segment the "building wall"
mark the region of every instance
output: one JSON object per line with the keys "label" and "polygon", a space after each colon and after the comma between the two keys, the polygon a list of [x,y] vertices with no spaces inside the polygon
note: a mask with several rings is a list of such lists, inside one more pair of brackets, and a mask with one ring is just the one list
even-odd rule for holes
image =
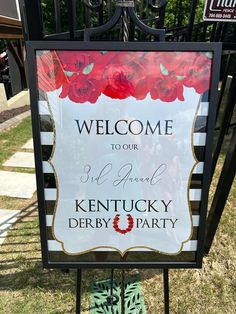
{"label": "building wall", "polygon": [[19,20],[20,19],[19,12],[19,7],[18,0],[0,0],[0,15],[11,18]]}

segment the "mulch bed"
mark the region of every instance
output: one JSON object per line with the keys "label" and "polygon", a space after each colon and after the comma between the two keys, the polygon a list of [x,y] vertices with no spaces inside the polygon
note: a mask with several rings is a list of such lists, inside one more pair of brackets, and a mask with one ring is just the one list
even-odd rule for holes
{"label": "mulch bed", "polygon": [[11,110],[6,110],[0,113],[0,123],[2,123],[22,113],[26,111],[30,110],[30,105],[26,105],[18,108],[9,109]]}

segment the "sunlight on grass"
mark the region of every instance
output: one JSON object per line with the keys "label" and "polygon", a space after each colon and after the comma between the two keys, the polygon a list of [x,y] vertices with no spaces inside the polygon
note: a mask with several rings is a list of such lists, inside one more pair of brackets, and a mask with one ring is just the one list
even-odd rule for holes
{"label": "sunlight on grass", "polygon": [[17,151],[21,148],[21,146],[27,142],[32,136],[31,122],[31,118],[27,116],[20,124],[15,127],[0,134],[0,166],[8,159]]}
{"label": "sunlight on grass", "polygon": [[[26,151],[20,148],[32,137],[31,118],[27,117],[19,124],[15,127],[9,129],[1,133],[0,134],[0,170],[9,171],[29,173],[34,173],[35,171],[34,169],[14,167],[4,167],[2,164],[12,156],[15,152],[20,151]],[[0,196],[0,208],[9,209],[21,209],[32,203],[33,200],[36,200],[36,195],[34,195],[33,199],[29,200],[16,198],[5,196]]]}
{"label": "sunlight on grass", "polygon": [[[9,314],[54,314],[75,313],[75,301],[76,271],[72,270],[68,273],[62,273],[60,269],[49,270],[42,268],[40,247],[39,226],[37,208],[32,203],[36,201],[36,194],[33,199],[27,200],[1,196],[0,199],[1,207],[19,209],[26,208],[24,212],[25,216],[15,224],[9,232],[6,240],[0,247],[0,313]],[[236,213],[236,186],[233,185],[218,229],[209,255],[205,257],[202,269],[170,270],[170,314],[234,314],[236,306],[235,292],[236,288],[236,255],[235,251],[236,243],[235,229]],[[144,270],[126,270],[126,276],[132,275],[134,272],[138,272],[141,279],[141,286],[148,314],[160,314],[164,312],[163,303],[163,279],[161,270],[148,269]],[[0,166],[32,136],[30,118],[27,118],[18,126],[0,135]],[[92,282],[110,278],[110,270],[88,270],[83,270],[82,313],[89,314],[90,295]],[[219,159],[211,187],[209,205],[213,197],[225,156],[221,155]],[[121,278],[121,270],[115,270],[115,278]]]}
{"label": "sunlight on grass", "polygon": [[[0,308],[4,310],[4,314],[25,314],[32,313],[36,314],[59,313],[75,313],[75,290],[76,274],[74,270],[67,274],[63,273],[59,270],[46,270],[42,268],[41,259],[39,233],[39,226],[36,209],[29,208],[25,211],[31,213],[15,225],[1,248],[0,257],[1,280],[0,287]],[[235,248],[235,233],[234,228],[236,215],[235,204],[236,187],[234,186],[231,190],[210,254],[204,258],[203,269],[183,270],[170,270],[170,313],[183,314],[226,314],[234,314],[236,302],[235,297],[235,263],[236,259]],[[141,286],[148,314],[159,314],[163,312],[162,270],[138,270],[141,278]],[[106,280],[110,275],[110,270],[85,270],[83,274],[83,294],[82,298],[83,314],[89,314],[90,287],[93,280]],[[115,270],[115,277],[120,278],[120,270]],[[132,275],[133,270],[126,270],[126,276]]]}

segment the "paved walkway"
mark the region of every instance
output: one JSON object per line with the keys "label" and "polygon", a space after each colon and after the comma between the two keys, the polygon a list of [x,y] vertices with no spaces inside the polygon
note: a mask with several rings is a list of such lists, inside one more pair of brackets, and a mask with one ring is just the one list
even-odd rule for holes
{"label": "paved walkway", "polygon": [[13,156],[4,163],[3,166],[11,167],[30,168],[35,168],[34,158],[34,154],[31,152],[16,152]]}
{"label": "paved walkway", "polygon": [[25,149],[33,150],[33,139],[32,138],[26,142],[26,143],[20,148]]}
{"label": "paved walkway", "polygon": [[[29,168],[34,169],[34,160],[33,147],[33,143],[32,138],[21,147],[21,151],[17,152],[6,161],[3,165],[6,169],[7,170],[0,170],[0,196],[6,196],[16,198],[30,199],[33,195],[36,190],[36,181],[34,173],[28,173],[24,172],[24,168]],[[21,211],[12,209],[0,209],[0,245],[3,243],[7,234],[7,230],[21,217]],[[13,170],[21,167],[21,173]]]}
{"label": "paved walkway", "polygon": [[13,225],[21,215],[21,211],[19,210],[0,209],[0,245],[3,243],[7,234],[7,230],[11,227],[12,223]]}
{"label": "paved walkway", "polygon": [[15,126],[20,123],[23,119],[29,116],[30,116],[31,112],[29,111],[31,110],[24,112],[23,113],[12,118],[0,124],[0,134],[3,130],[4,131],[9,128]]}
{"label": "paved walkway", "polygon": [[36,190],[36,185],[35,174],[24,173],[8,171],[1,171],[0,169],[0,195],[5,196],[30,199],[33,195]]}
{"label": "paved walkway", "polygon": [[[36,190],[36,185],[35,174],[29,173],[21,172],[17,172],[11,169],[24,168],[30,168],[34,169],[35,165],[34,164],[34,156],[33,152],[27,152],[17,152],[6,161],[3,165],[6,169],[0,171],[0,195],[5,196],[21,198],[31,198]],[[33,146],[32,138],[23,145],[21,149],[23,150],[27,149],[32,150]],[[7,167],[11,167],[10,171],[7,170]]]}

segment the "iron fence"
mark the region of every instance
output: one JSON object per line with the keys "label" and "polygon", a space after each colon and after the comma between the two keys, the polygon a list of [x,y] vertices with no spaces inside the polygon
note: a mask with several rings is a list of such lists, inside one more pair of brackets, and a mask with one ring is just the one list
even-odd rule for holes
{"label": "iron fence", "polygon": [[[226,148],[224,145],[225,159],[220,175],[218,183],[209,212],[207,223],[208,227],[205,239],[205,255],[209,252],[235,175],[236,167],[236,135],[235,120],[236,84],[236,64],[235,60],[236,48],[236,23],[222,22],[203,22],[199,14],[203,1],[192,0],[188,6],[183,7],[182,1],[175,1],[175,7],[170,5],[170,1],[162,0],[157,1],[151,0],[144,1],[120,0],[115,1],[109,0],[87,0],[77,1],[73,0],[63,1],[55,0],[50,2],[37,0],[21,0],[21,12],[23,17],[24,39],[31,40],[95,40],[150,41],[186,41],[223,42],[223,50],[221,74],[221,86],[219,90],[218,105],[217,111],[218,115],[217,125],[215,131],[215,147],[212,153],[213,162],[212,173],[213,177],[218,159],[224,143],[225,136],[230,132],[232,136]],[[231,75],[229,87],[226,85]],[[188,12],[187,16],[182,13]]]}

